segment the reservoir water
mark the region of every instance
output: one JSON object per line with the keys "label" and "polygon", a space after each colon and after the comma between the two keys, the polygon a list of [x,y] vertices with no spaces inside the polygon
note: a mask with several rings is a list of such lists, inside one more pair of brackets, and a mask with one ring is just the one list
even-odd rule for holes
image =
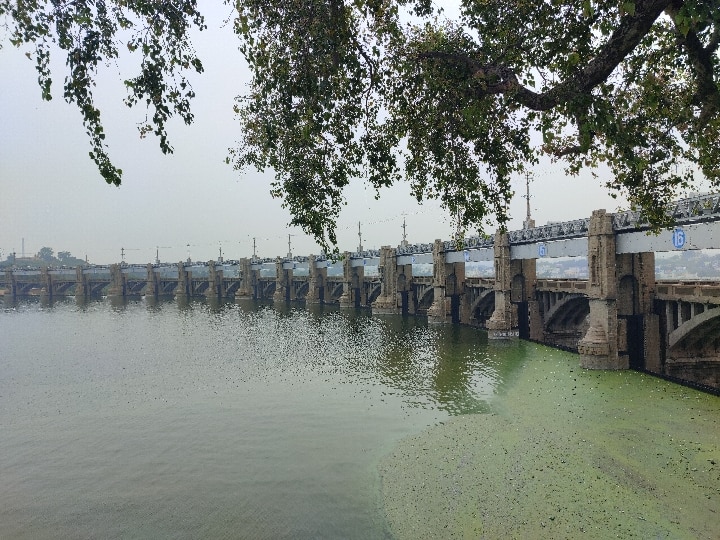
{"label": "reservoir water", "polygon": [[[325,308],[278,309],[262,305],[131,301],[117,305],[105,300],[79,304],[71,300],[46,305],[23,301],[0,312],[0,539],[89,538],[520,538],[530,529],[539,538],[575,537],[580,527],[592,538],[613,538],[622,531],[661,537],[714,538],[720,533],[720,406],[718,399],[631,372],[612,374],[580,371],[575,356],[529,343],[489,343],[481,330],[451,325],[428,325],[426,320]],[[612,515],[613,532],[589,508],[583,518],[578,513],[592,497],[580,501],[575,486],[597,468],[593,495],[613,499],[626,479],[662,491],[667,501],[645,491],[623,493],[625,510]],[[664,515],[663,504],[672,505],[673,491],[693,510]],[[662,392],[665,422],[654,417],[656,392]],[[609,415],[627,414],[628,398],[636,413],[611,425]],[[553,469],[553,490],[532,484],[546,478]],[[544,508],[553,492],[562,492],[556,508]],[[627,455],[632,446],[634,461],[608,454],[613,449]],[[634,508],[649,505],[652,509],[640,520]],[[520,479],[523,485],[514,495],[505,492]],[[653,475],[669,478],[665,483],[651,482]],[[592,457],[595,451],[604,456],[599,466]],[[570,475],[559,462],[575,467]],[[456,467],[448,472],[451,455]],[[634,470],[647,465],[651,472]]]}

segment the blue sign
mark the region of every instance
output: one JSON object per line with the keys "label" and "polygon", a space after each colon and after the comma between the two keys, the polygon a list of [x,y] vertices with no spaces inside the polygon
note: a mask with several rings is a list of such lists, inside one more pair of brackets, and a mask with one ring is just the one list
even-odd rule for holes
{"label": "blue sign", "polygon": [[415,256],[412,256],[411,258],[411,262],[413,265],[416,261],[416,260]]}
{"label": "blue sign", "polygon": [[464,260],[465,262],[469,262],[470,260],[470,254],[468,250],[465,250],[464,253]]}
{"label": "blue sign", "polygon": [[674,229],[672,236],[672,243],[676,249],[681,249],[685,245],[686,239],[686,234],[683,229],[678,227]]}
{"label": "blue sign", "polygon": [[541,258],[546,256],[547,254],[547,248],[545,244],[539,244],[538,247],[538,256],[541,257]]}

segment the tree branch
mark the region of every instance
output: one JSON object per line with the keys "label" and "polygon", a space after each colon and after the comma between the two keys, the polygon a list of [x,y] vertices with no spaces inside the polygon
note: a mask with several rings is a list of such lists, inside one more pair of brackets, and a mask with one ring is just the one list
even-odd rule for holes
{"label": "tree branch", "polygon": [[[720,110],[720,90],[714,78],[713,63],[713,54],[717,46],[712,38],[707,49],[703,46],[695,30],[691,28],[684,34],[678,29],[676,23],[676,39],[678,43],[686,52],[690,61],[695,74],[697,85],[697,91],[693,97],[693,102],[702,108],[698,121],[700,125],[704,125],[710,118]],[[674,0],[665,11],[675,20],[677,14],[684,4],[684,0]],[[712,37],[717,38],[717,27]]]}
{"label": "tree branch", "polygon": [[635,4],[635,14],[623,17],[618,27],[601,49],[598,54],[573,76],[542,93],[535,92],[521,85],[513,69],[503,64],[483,64],[468,56],[454,53],[432,52],[421,53],[419,58],[430,58],[441,59],[463,66],[469,70],[474,78],[484,82],[480,91],[482,95],[499,94],[512,94],[519,103],[532,110],[541,111],[549,110],[576,97],[587,95],[598,85],[605,81],[625,57],[638,45],[657,19],[668,6],[672,0],[638,0]]}

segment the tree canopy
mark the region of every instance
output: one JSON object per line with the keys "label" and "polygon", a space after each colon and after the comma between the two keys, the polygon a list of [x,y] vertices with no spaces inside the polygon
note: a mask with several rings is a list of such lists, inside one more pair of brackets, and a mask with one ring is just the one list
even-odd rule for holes
{"label": "tree canopy", "polygon": [[[234,9],[234,29],[253,76],[248,91],[236,100],[241,137],[227,159],[237,168],[271,169],[276,176],[270,191],[290,210],[292,220],[326,248],[336,245],[335,222],[344,203],[343,187],[361,177],[377,190],[406,178],[416,199],[438,198],[464,228],[507,223],[512,176],[533,166],[543,154],[565,162],[571,174],[606,163],[613,175],[605,184],[612,193],[624,193],[656,229],[671,224],[664,208],[681,190],[692,189],[696,169],[716,188],[720,180],[720,0],[460,0],[460,16],[448,21],[431,0],[239,0],[225,2]],[[195,0],[95,0],[15,2],[0,0],[0,15],[6,20],[6,38],[17,47],[32,46],[43,98],[51,99],[50,52],[55,45],[67,56],[63,98],[78,105],[91,142],[91,155],[105,181],[120,185],[122,172],[110,159],[100,115],[92,96],[98,66],[123,54],[138,56],[139,75],[125,81],[128,106],[145,105],[152,113],[139,131],[158,135],[162,152],[172,152],[165,126],[174,114],[191,123],[193,90],[188,77],[203,70],[189,38],[194,29],[205,30],[205,22]]]}
{"label": "tree canopy", "polygon": [[52,248],[48,247],[42,247],[39,251],[36,256],[38,259],[49,263],[55,261],[54,252]]}

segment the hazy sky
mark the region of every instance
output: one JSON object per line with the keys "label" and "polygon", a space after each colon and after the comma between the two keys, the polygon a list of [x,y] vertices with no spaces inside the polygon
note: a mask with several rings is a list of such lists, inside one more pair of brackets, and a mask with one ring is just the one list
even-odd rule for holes
{"label": "hazy sky", "polygon": [[[206,71],[192,80],[197,97],[193,104],[196,122],[190,127],[177,120],[168,129],[175,155],[163,156],[154,137],[141,140],[135,126],[145,118],[145,110],[126,108],[121,101],[125,92],[117,65],[103,71],[95,96],[102,110],[112,160],[124,171],[122,187],[107,186],[88,155],[90,149],[78,109],[63,102],[64,59],[57,55],[53,63],[54,99],[49,103],[41,100],[34,63],[24,56],[27,49],[16,49],[6,42],[0,52],[0,71],[5,82],[0,87],[0,247],[2,260],[13,250],[20,256],[24,237],[26,255],[32,255],[45,245],[97,263],[119,262],[122,247],[126,252],[125,261],[143,263],[154,260],[157,247],[162,261],[217,259],[221,246],[224,258],[233,259],[252,255],[252,238],[256,238],[258,256],[271,257],[287,253],[288,234],[292,234],[292,253],[306,255],[320,251],[314,242],[297,228],[288,228],[289,214],[268,192],[272,173],[238,172],[223,162],[228,150],[239,137],[239,126],[232,111],[234,96],[244,93],[249,76],[230,26],[223,25],[229,9],[217,6],[207,13],[209,30],[199,34],[195,45]],[[363,247],[368,248],[399,244],[405,217],[409,242],[430,242],[436,238],[448,239],[453,235],[449,218],[435,201],[419,206],[410,195],[409,185],[401,185],[381,192],[381,201],[375,201],[371,190],[358,180],[346,192],[348,202],[339,221],[340,250],[353,250],[358,247],[357,224],[362,221]],[[613,211],[625,202],[611,199],[602,186],[603,178],[565,176],[561,167],[547,163],[536,168],[531,186],[531,209],[537,224],[586,217],[598,207]],[[511,205],[511,229],[520,229],[525,215],[525,180],[518,178],[514,183],[517,193]]]}

